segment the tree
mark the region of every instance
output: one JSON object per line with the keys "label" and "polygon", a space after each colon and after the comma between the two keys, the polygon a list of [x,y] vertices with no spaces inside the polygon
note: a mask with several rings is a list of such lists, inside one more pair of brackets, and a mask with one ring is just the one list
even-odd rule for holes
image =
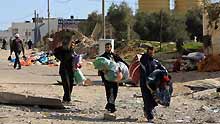
{"label": "tree", "polygon": [[84,35],[89,36],[91,35],[94,29],[96,24],[99,23],[101,23],[101,15],[97,13],[99,12],[96,11],[94,12],[92,12],[92,13],[88,15],[88,18],[86,22],[83,22],[79,24],[79,29]]}
{"label": "tree", "polygon": [[127,35],[131,33],[127,31],[130,31],[130,27],[132,27],[133,23],[133,17],[132,10],[128,5],[126,2],[123,2],[119,5],[117,5],[113,3],[110,7],[107,13],[107,17],[110,24],[112,25],[116,32],[115,31],[115,35],[116,39],[120,40],[125,39],[129,39],[129,35]]}
{"label": "tree", "polygon": [[136,21],[133,28],[134,28],[134,31],[137,32],[142,40],[159,41],[160,39],[160,23],[162,23],[162,31],[161,29],[162,42],[171,41],[176,41],[180,39],[185,40],[189,39],[188,38],[188,35],[186,31],[186,27],[184,18],[176,17],[178,16],[168,14],[162,11],[161,13],[144,13],[138,12],[135,17]]}
{"label": "tree", "polygon": [[199,41],[202,41],[203,35],[203,26],[202,9],[200,8],[193,8],[195,9],[188,10],[187,14],[186,15],[186,23],[187,27],[186,29],[190,34],[190,39],[194,39],[195,35]]}

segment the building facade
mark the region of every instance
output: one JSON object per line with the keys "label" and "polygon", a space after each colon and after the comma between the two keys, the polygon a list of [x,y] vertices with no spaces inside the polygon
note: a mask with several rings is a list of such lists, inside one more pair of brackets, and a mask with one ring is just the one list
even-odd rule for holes
{"label": "building facade", "polygon": [[139,11],[144,12],[160,12],[161,10],[166,11],[170,11],[170,0],[139,0],[138,3],[139,7]]}
{"label": "building facade", "polygon": [[20,36],[21,40],[25,41],[25,42],[31,39],[32,39],[33,30],[35,25],[35,24],[29,21],[25,21],[27,22],[13,22],[11,27],[12,31],[11,29],[12,32],[11,33],[13,37],[17,32]]}
{"label": "building facade", "polygon": [[185,14],[189,9],[201,7],[203,4],[203,0],[175,0],[175,12],[179,14]]}
{"label": "building facade", "polygon": [[[14,38],[14,36],[17,32],[19,34],[21,39],[25,42],[31,40],[34,42],[36,42],[42,40],[44,36],[46,36],[48,33],[48,19],[46,18],[38,18],[38,20],[37,21],[34,17],[33,20],[34,21],[17,22],[13,22],[8,30],[0,31],[0,40],[2,39],[6,39],[6,41],[9,41],[10,38]],[[67,29],[72,30],[78,30],[78,26],[80,22],[85,21],[87,20],[85,19],[64,19],[50,18],[50,34],[54,33],[60,30]]]}

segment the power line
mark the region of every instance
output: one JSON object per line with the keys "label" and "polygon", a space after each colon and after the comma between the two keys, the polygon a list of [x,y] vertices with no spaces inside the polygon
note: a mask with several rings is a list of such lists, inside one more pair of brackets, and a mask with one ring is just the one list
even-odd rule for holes
{"label": "power line", "polygon": [[74,0],[54,0],[58,3],[62,3],[63,4],[68,3]]}

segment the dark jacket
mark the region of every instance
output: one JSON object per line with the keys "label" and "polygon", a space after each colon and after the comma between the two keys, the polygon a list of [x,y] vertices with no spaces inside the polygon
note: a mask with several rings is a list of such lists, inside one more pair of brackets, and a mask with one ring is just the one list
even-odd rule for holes
{"label": "dark jacket", "polygon": [[13,52],[21,52],[21,50],[24,54],[24,49],[23,45],[22,40],[18,39],[14,39],[12,42],[10,50],[11,50],[11,54]]}
{"label": "dark jacket", "polygon": [[60,60],[61,63],[60,64],[59,73],[61,74],[66,72],[67,71],[69,73],[73,73],[73,68],[72,61],[73,61],[72,57],[72,53],[73,53],[71,49],[66,49],[61,46],[62,47],[59,47],[54,50],[54,54],[57,59]]}
{"label": "dark jacket", "polygon": [[162,65],[159,62],[159,61],[150,56],[146,53],[144,54],[143,54],[140,60],[141,67],[140,70],[140,84],[141,86],[145,85],[146,81],[146,80],[151,73],[155,70],[157,69],[164,70],[167,72],[166,68]]}

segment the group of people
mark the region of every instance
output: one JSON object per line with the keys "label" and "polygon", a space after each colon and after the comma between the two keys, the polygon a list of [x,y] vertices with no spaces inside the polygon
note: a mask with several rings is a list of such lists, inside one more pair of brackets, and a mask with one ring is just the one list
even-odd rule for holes
{"label": "group of people", "polygon": [[[168,76],[168,72],[164,66],[160,64],[158,60],[154,59],[154,48],[152,47],[148,47],[147,52],[143,54],[140,60],[140,86],[144,104],[143,110],[145,116],[149,122],[152,122],[154,118],[153,109],[158,105],[158,101],[156,101],[155,96],[155,89],[161,84],[157,85],[151,86],[146,82],[149,82],[149,78],[155,70],[160,70],[164,73],[161,77],[163,78]],[[74,83],[74,74],[75,68],[74,61],[73,57],[75,53],[74,50],[76,43],[71,41],[71,37],[65,37],[62,42],[62,44],[58,45],[54,50],[54,54],[56,58],[61,61],[60,62],[59,73],[61,77],[64,93],[63,98],[63,102],[67,102],[67,103],[71,101],[71,94],[73,89]],[[106,80],[103,71],[99,71],[99,77],[100,75],[105,87],[107,105],[106,103],[105,108],[109,113],[115,113],[117,110],[115,104],[116,99],[117,97],[119,84],[117,82],[111,81]],[[12,52],[14,52],[16,57],[14,65],[14,68],[16,68],[18,64],[18,69],[21,69],[21,65],[19,60],[19,56],[21,52],[23,53],[23,57],[25,57],[24,49],[22,41],[20,39],[18,34],[16,34],[14,39],[11,45],[10,53],[10,57],[12,54]],[[111,43],[106,43],[105,46],[105,51],[101,56],[101,57],[105,57],[106,59],[111,60],[116,62],[122,62],[126,65],[129,66],[121,57],[116,54],[112,52],[112,47]],[[167,83],[170,80],[166,80]]]}
{"label": "group of people", "polygon": [[[166,68],[162,65],[157,60],[153,58],[154,53],[154,49],[153,47],[149,47],[146,53],[142,55],[141,59],[140,60],[140,85],[143,99],[144,103],[144,109],[143,107],[145,117],[147,118],[150,123],[154,118],[153,111],[154,109],[158,104],[155,99],[151,89],[146,82],[147,82],[148,78],[152,72],[158,69],[163,71],[164,73],[163,78],[164,76],[168,77]],[[71,37],[64,39],[61,45],[56,48],[55,47],[54,53],[55,57],[61,61],[60,66],[59,73],[61,77],[64,91],[63,102],[70,102],[71,100],[71,94],[73,89],[74,79],[73,81],[74,69],[73,70],[74,66],[72,63],[74,63],[72,58],[74,53],[74,48],[76,44],[73,42],[69,42],[67,41],[71,41]],[[103,71],[99,71],[98,74],[101,77],[103,84],[104,82],[106,98],[107,104],[106,102],[105,109],[110,113],[115,113],[117,110],[115,104],[116,99],[117,97],[119,84],[117,82],[111,81],[106,80]],[[128,66],[128,64],[116,54],[112,52],[112,47],[111,43],[106,43],[105,46],[105,51],[101,56],[101,57],[105,57],[106,59],[111,60],[117,62],[122,62],[126,65]]]}
{"label": "group of people", "polygon": [[[166,69],[163,65],[159,63],[159,61],[153,58],[154,54],[154,48],[152,47],[148,47],[147,52],[143,54],[140,60],[140,85],[142,96],[144,103],[143,111],[146,118],[149,122],[152,122],[154,118],[153,110],[158,104],[157,100],[155,97],[155,93],[154,93],[159,86],[162,84],[157,85],[156,83],[152,85],[146,82],[150,82],[149,77],[153,78],[156,77],[159,82],[163,81],[167,83],[171,83],[170,81],[171,77],[167,75],[169,74],[168,73]],[[118,87],[118,83],[116,82],[107,81],[105,78],[104,73],[99,71],[99,74],[101,77],[105,87],[107,104],[106,103],[105,109],[111,113],[114,113],[116,110],[115,103],[116,97],[117,99]],[[122,62],[129,67],[129,65],[122,59],[116,54],[112,52],[112,47],[111,43],[106,43],[105,48],[105,53],[100,56],[105,58],[116,62]],[[161,103],[162,105],[169,106],[169,101],[165,103]],[[157,76],[157,75],[161,75],[162,76]],[[170,93],[172,94],[172,90]],[[152,72],[156,71],[155,72],[155,73]]]}

